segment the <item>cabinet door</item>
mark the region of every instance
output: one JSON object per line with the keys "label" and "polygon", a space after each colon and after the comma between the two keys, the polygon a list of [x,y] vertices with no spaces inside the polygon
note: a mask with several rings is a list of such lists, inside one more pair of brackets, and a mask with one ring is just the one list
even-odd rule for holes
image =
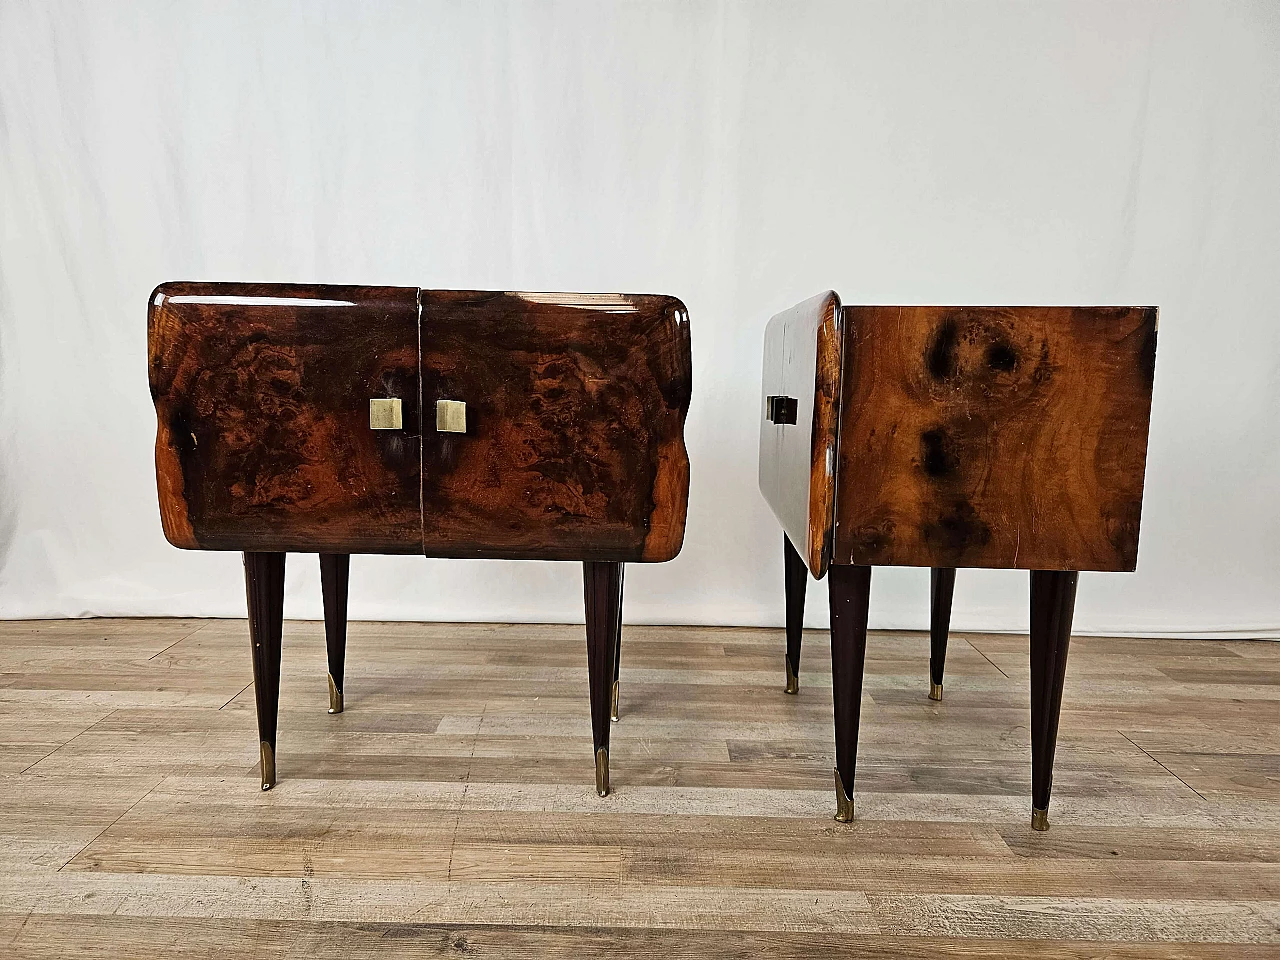
{"label": "cabinet door", "polygon": [[[156,456],[162,519],[167,538],[178,547],[203,549],[411,553],[420,551],[418,371],[418,317],[416,289],[223,283],[167,283],[156,289],[149,307],[150,384],[158,416]],[[399,399],[399,428],[371,429],[370,399]],[[375,408],[381,416],[395,405]]]}
{"label": "cabinet door", "polygon": [[673,297],[649,296],[423,291],[421,297],[423,420],[422,472],[423,548],[430,556],[637,561],[659,561],[673,558],[682,544],[688,488],[688,461],[682,437],[691,381],[688,322],[684,306]]}

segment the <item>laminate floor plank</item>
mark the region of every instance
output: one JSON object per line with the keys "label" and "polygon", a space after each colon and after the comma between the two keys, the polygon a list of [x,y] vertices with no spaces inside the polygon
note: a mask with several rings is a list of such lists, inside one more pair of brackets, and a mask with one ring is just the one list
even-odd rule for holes
{"label": "laminate floor plank", "polygon": [[120,943],[130,944],[136,956],[162,956],[179,960],[220,960],[228,956],[251,956],[280,960],[334,956],[350,960],[467,956],[481,958],[514,957],[579,958],[583,956],[725,960],[757,955],[789,960],[819,956],[855,956],[872,960],[974,960],[978,958],[1038,958],[1042,960],[1096,960],[1100,955],[1121,960],[1259,960],[1275,956],[1269,947],[1249,944],[1109,943],[1086,941],[1041,940],[1031,941],[767,931],[711,931],[640,928],[599,929],[415,923],[365,923],[66,916],[0,914],[0,942],[15,960],[116,960]]}

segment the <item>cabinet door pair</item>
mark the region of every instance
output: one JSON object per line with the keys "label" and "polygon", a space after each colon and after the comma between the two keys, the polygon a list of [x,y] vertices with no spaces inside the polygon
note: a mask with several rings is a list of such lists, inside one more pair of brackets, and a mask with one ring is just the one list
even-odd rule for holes
{"label": "cabinet door pair", "polygon": [[760,431],[760,487],[784,531],[784,584],[787,612],[786,690],[798,691],[804,594],[808,575],[829,577],[834,698],[836,817],[851,820],[872,566],[899,565],[931,567],[930,698],[941,701],[947,636],[957,567],[1030,570],[1031,780],[1033,827],[1047,830],[1054,754],[1078,571],[1133,571],[1136,563],[1156,346],[1156,307],[984,307],[844,306],[834,292],[826,292],[774,317],[767,326]]}
{"label": "cabinet door pair", "polygon": [[428,291],[417,288],[169,283],[156,289],[149,310],[150,379],[159,421],[156,452],[163,526],[170,543],[192,549],[365,553],[415,553],[438,557],[664,561],[677,555],[683,538],[689,476],[683,433],[691,380],[687,313],[673,297]]}

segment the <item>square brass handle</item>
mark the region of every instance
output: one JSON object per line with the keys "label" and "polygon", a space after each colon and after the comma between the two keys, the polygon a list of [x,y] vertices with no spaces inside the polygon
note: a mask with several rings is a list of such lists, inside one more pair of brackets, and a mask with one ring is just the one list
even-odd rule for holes
{"label": "square brass handle", "polygon": [[784,396],[768,396],[766,400],[766,419],[776,424],[795,424],[797,420],[797,412],[798,402],[796,398]]}
{"label": "square brass handle", "polygon": [[466,417],[466,403],[462,401],[448,400],[436,400],[436,428],[438,432],[463,433],[467,432]]}
{"label": "square brass handle", "polygon": [[369,424],[371,429],[378,430],[387,430],[402,429],[403,425],[402,410],[402,402],[400,398],[375,398],[369,400]]}

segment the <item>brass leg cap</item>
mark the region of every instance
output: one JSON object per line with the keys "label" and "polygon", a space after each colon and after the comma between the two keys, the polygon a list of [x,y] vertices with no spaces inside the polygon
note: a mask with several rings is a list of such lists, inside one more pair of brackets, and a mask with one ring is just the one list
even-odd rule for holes
{"label": "brass leg cap", "polygon": [[344,702],[343,693],[336,684],[331,674],[328,675],[329,695],[330,704],[328,711],[329,714],[339,714],[343,712],[344,708]]}
{"label": "brass leg cap", "polygon": [[835,776],[836,798],[836,807],[835,820],[846,823],[854,821],[854,802],[852,797],[845,791],[839,771],[837,768],[834,772]]}
{"label": "brass leg cap", "polygon": [[785,693],[793,695],[798,694],[799,685],[797,673],[793,669],[789,657],[784,657],[786,680]]}
{"label": "brass leg cap", "polygon": [[930,682],[929,699],[936,701],[941,701],[943,698],[943,685],[940,683],[935,683],[931,680]]}
{"label": "brass leg cap", "polygon": [[614,681],[612,685],[611,694],[611,701],[610,718],[612,722],[617,722],[619,718],[619,681]]}
{"label": "brass leg cap", "polygon": [[260,744],[261,763],[260,767],[262,784],[260,788],[264,791],[269,790],[275,785],[276,779],[274,752],[272,745],[263,740]]}
{"label": "brass leg cap", "polygon": [[610,792],[608,749],[604,747],[597,749],[595,756],[596,788],[598,796],[603,797],[607,796]]}
{"label": "brass leg cap", "polygon": [[1032,829],[1038,831],[1049,831],[1049,822],[1047,813],[1047,809],[1033,808],[1031,823]]}

